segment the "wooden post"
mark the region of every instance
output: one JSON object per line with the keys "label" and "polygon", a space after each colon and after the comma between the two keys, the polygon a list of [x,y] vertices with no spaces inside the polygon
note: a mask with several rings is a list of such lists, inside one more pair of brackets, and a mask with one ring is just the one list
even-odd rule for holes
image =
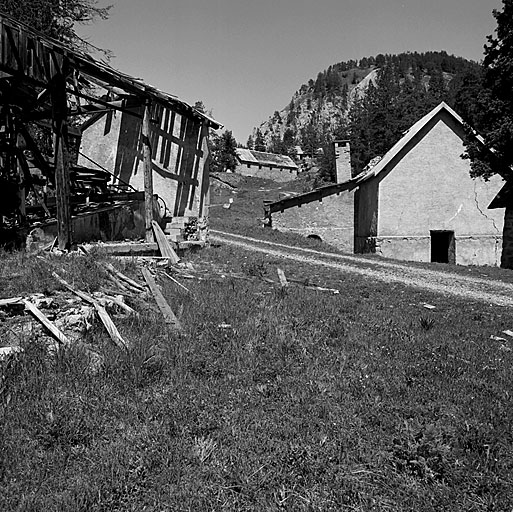
{"label": "wooden post", "polygon": [[145,207],[145,238],[146,242],[154,242],[152,227],[153,215],[153,185],[152,162],[151,154],[150,131],[150,116],[151,102],[147,101],[145,104],[142,128],[143,159],[144,177]]}
{"label": "wooden post", "polygon": [[67,106],[66,83],[64,75],[59,75],[54,78],[54,82],[52,88],[52,103],[53,111],[55,151],[55,176],[56,196],[58,237],[58,247],[62,250],[66,250],[70,249],[72,242],[71,211],[70,206],[70,184],[69,161],[67,142]]}

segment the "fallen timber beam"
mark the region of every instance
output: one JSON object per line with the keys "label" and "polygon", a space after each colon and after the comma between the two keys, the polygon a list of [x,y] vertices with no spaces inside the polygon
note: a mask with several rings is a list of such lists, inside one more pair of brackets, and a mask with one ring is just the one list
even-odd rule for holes
{"label": "fallen timber beam", "polygon": [[179,321],[171,309],[168,303],[160,290],[157,285],[154,278],[150,272],[147,268],[143,267],[141,270],[144,278],[164,318],[165,323],[171,327],[178,331],[182,331],[182,327]]}
{"label": "fallen timber beam", "polygon": [[33,304],[24,298],[23,303],[26,309],[45,327],[57,341],[60,345],[65,346],[70,346],[71,342],[44,314]]}

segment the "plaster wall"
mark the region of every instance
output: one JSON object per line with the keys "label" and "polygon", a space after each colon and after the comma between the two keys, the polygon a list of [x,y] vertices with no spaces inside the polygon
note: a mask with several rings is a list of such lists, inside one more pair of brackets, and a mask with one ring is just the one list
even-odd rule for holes
{"label": "plaster wall", "polygon": [[281,231],[290,231],[304,236],[315,235],[321,238],[325,242],[347,252],[353,252],[354,242],[354,190],[343,191],[338,195],[327,196],[320,201],[315,201],[286,209],[282,212],[276,212],[272,214],[272,227]]}
{"label": "plaster wall", "polygon": [[[501,261],[502,237],[497,235],[476,235],[472,236],[455,236],[456,264],[463,265],[482,265],[499,266]],[[375,252],[385,257],[402,260],[427,262],[431,262],[431,240],[430,236],[418,237],[375,237],[372,242]]]}
{"label": "plaster wall", "polygon": [[421,261],[430,261],[430,230],[454,231],[456,243],[456,264],[499,264],[504,210],[487,210],[488,206],[503,184],[502,178],[495,176],[489,181],[471,178],[468,160],[463,160],[460,156],[464,151],[462,128],[448,115],[442,115],[418,136],[395,163],[391,163],[386,171],[374,178],[379,183],[377,203],[379,210],[377,225],[376,251],[388,257]]}
{"label": "plaster wall", "polygon": [[[159,198],[161,216],[176,217],[205,217],[208,206],[208,189],[209,185],[208,166],[209,155],[208,138],[208,129],[198,121],[171,111],[157,104],[152,109],[151,137],[153,178],[153,191]],[[82,138],[81,152],[139,191],[144,191],[144,176],[141,137],[142,121],[140,117],[120,112],[113,112],[102,117],[85,131]],[[90,161],[80,155],[78,164],[95,167]],[[143,108],[133,109],[134,114],[142,116]]]}
{"label": "plaster wall", "polygon": [[290,169],[270,168],[269,166],[249,165],[242,163],[236,167],[235,173],[242,175],[272,180],[276,182],[288,182],[293,180],[297,177],[298,171]]}

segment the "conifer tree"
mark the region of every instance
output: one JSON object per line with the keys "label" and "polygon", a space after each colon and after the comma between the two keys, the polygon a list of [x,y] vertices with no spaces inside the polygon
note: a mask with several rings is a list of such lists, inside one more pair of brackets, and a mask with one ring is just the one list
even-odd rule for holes
{"label": "conifer tree", "polygon": [[255,135],[254,144],[254,150],[257,151],[264,152],[266,151],[266,147],[265,140],[262,133],[259,127],[256,131]]}
{"label": "conifer tree", "polygon": [[237,142],[231,131],[227,130],[220,135],[214,134],[211,138],[211,160],[210,167],[213,172],[235,171],[237,164],[237,156],[236,154]]}

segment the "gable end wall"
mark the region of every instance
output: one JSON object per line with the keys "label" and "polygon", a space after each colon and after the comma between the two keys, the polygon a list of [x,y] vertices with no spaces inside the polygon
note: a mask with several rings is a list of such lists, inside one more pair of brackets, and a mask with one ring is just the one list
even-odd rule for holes
{"label": "gable end wall", "polygon": [[464,136],[462,128],[448,114],[443,113],[408,147],[402,158],[379,175],[379,205],[377,234],[373,242],[377,252],[387,257],[407,260],[431,261],[431,230],[445,230],[454,232],[456,243],[456,264],[498,265],[500,260],[504,210],[487,210],[488,206],[502,185],[502,179],[496,176],[487,182],[481,179],[471,179],[469,161],[460,158],[465,149],[462,140]]}

